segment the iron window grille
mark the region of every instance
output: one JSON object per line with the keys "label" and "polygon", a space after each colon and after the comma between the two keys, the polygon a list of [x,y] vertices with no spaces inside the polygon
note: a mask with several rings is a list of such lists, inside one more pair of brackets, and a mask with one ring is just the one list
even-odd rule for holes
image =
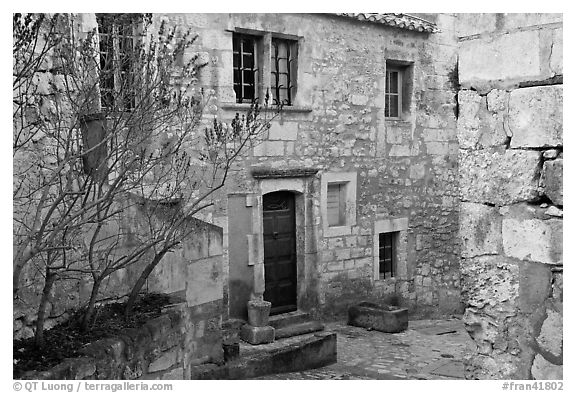
{"label": "iron window grille", "polygon": [[380,279],[395,277],[396,271],[396,236],[398,232],[390,232],[386,233],[379,233],[379,275]]}
{"label": "iron window grille", "polygon": [[236,102],[241,103],[252,102],[258,98],[259,71],[258,62],[257,38],[247,35],[233,34],[233,73],[234,89],[236,97]]}
{"label": "iron window grille", "polygon": [[400,69],[390,68],[386,70],[385,99],[385,117],[389,118],[400,119],[402,112],[402,97],[403,77],[403,73]]}
{"label": "iron window grille", "polygon": [[295,41],[288,40],[284,39],[272,38],[271,49],[271,87],[273,100],[275,105],[292,105],[296,84],[297,46]]}
{"label": "iron window grille", "polygon": [[99,80],[101,103],[102,108],[110,110],[132,110],[135,106],[134,71],[133,57],[135,52],[136,32],[139,21],[135,18],[123,14],[116,16],[108,14],[99,14],[97,17],[100,61],[99,66]]}

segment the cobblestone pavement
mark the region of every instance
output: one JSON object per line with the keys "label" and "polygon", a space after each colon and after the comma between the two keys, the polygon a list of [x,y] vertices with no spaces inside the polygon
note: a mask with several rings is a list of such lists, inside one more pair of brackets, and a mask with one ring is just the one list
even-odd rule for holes
{"label": "cobblestone pavement", "polygon": [[474,344],[464,329],[462,322],[457,318],[447,320],[415,320],[409,322],[409,327],[405,332],[393,334],[371,331],[361,328],[348,326],[343,322],[326,323],[326,330],[337,332],[337,349],[338,363],[317,369],[299,372],[268,375],[257,379],[289,380],[294,379],[338,380],[379,379],[465,379],[464,357],[473,350]]}

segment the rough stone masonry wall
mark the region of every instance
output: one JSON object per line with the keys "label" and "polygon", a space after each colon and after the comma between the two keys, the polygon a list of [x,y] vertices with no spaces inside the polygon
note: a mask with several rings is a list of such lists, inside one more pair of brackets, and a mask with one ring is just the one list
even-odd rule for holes
{"label": "rough stone masonry wall", "polygon": [[461,197],[460,235],[462,243],[462,290],[466,308],[464,319],[467,329],[478,346],[476,355],[471,358],[470,378],[562,379],[563,350],[562,327],[563,266],[562,237],[563,194],[562,187],[563,149],[562,14],[465,14],[458,16],[456,30],[459,37],[459,76],[461,87],[459,94],[458,138],[460,146],[460,178]]}
{"label": "rough stone masonry wall", "polygon": [[88,344],[80,350],[81,357],[68,359],[47,371],[26,373],[22,378],[27,379],[79,380],[84,379],[109,380],[115,379],[174,380],[190,379],[195,366],[204,363],[223,363],[223,355],[220,324],[221,301],[190,307],[185,303],[175,304],[166,308],[163,315],[149,321],[143,327],[125,329],[117,335]]}
{"label": "rough stone masonry wall", "polygon": [[[315,221],[306,234],[313,248],[305,251],[317,255],[307,268],[319,279],[318,307],[330,312],[343,312],[348,304],[370,296],[381,297],[398,292],[412,312],[450,314],[460,310],[458,219],[456,108],[454,77],[456,58],[453,15],[424,15],[438,24],[443,33],[427,35],[323,14],[172,14],[163,16],[171,23],[189,27],[200,36],[192,49],[210,63],[201,71],[200,82],[217,98],[205,109],[207,123],[217,113],[223,121],[230,121],[236,112],[244,113],[246,109],[234,103],[232,84],[232,30],[270,32],[301,37],[298,55],[298,90],[294,105],[273,122],[269,133],[235,167],[226,189],[215,198],[214,221],[224,228],[224,248],[227,244],[227,192],[258,192],[258,184],[250,175],[249,166],[279,168],[310,167],[319,169],[314,185],[325,172],[357,172],[357,221],[348,234],[331,237],[322,232],[320,189],[310,190],[310,205]],[[374,221],[399,217],[408,218],[406,272],[404,277],[383,281],[374,281]],[[386,59],[412,62],[412,93],[409,101],[410,109],[400,122],[384,119],[384,89],[385,63]]]}

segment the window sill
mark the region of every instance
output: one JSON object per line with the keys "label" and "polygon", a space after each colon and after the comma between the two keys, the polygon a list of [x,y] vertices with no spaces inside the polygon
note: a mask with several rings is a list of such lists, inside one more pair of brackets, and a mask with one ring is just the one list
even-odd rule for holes
{"label": "window sill", "polygon": [[[252,104],[246,103],[221,103],[221,107],[223,110],[238,111],[244,111],[249,109]],[[312,107],[296,106],[283,106],[281,113],[307,113],[312,112]],[[277,107],[273,106],[268,107],[268,111],[275,111]]]}
{"label": "window sill", "polygon": [[406,125],[410,125],[411,123],[410,121],[405,119],[399,118],[385,118],[385,123],[387,124],[403,126]]}

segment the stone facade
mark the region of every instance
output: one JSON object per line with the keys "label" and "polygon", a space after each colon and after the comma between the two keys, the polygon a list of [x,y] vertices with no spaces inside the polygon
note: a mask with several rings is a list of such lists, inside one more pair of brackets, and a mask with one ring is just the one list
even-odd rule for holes
{"label": "stone facade", "polygon": [[[281,115],[273,120],[270,129],[237,165],[227,189],[215,198],[216,205],[211,215],[213,222],[224,228],[225,270],[230,275],[225,293],[230,305],[238,298],[235,291],[248,298],[254,269],[262,255],[258,229],[249,227],[239,232],[229,210],[231,199],[240,194],[254,195],[254,220],[262,220],[261,197],[268,192],[286,190],[295,192],[298,226],[298,306],[306,311],[343,315],[348,305],[360,300],[379,299],[396,294],[412,313],[444,315],[461,311],[460,294],[458,223],[458,141],[456,129],[456,46],[453,15],[420,15],[436,24],[442,32],[431,34],[401,29],[342,16],[317,14],[213,14],[191,15],[154,15],[155,22],[164,19],[169,23],[189,27],[200,36],[194,48],[208,62],[199,79],[214,96],[205,116],[207,123],[216,115],[229,122],[236,113],[245,113],[247,105],[235,103],[232,67],[232,32],[255,34],[265,38],[269,35],[298,40],[297,92],[292,106],[285,106]],[[375,221],[402,219],[408,224],[402,231],[398,270],[402,275],[381,280],[375,272],[378,249]],[[325,216],[326,180],[354,174],[355,182],[350,182],[356,195],[347,197],[347,214],[352,217],[344,227],[328,227]],[[405,67],[406,93],[403,101],[404,109],[400,119],[387,119],[384,112],[385,74],[387,63]],[[299,168],[311,169],[313,174],[253,176],[255,170],[295,170]],[[248,260],[248,248],[255,252],[252,266]],[[243,243],[252,245],[242,252]],[[265,82],[267,67],[263,62]]]}
{"label": "stone facade", "polygon": [[456,32],[459,39],[459,94],[458,139],[460,143],[460,236],[462,243],[462,293],[466,308],[464,319],[468,330],[478,346],[478,353],[471,358],[473,369],[470,378],[562,379],[562,323],[563,291],[562,266],[563,200],[562,183],[563,151],[562,14],[472,14],[458,16],[456,23]]}

